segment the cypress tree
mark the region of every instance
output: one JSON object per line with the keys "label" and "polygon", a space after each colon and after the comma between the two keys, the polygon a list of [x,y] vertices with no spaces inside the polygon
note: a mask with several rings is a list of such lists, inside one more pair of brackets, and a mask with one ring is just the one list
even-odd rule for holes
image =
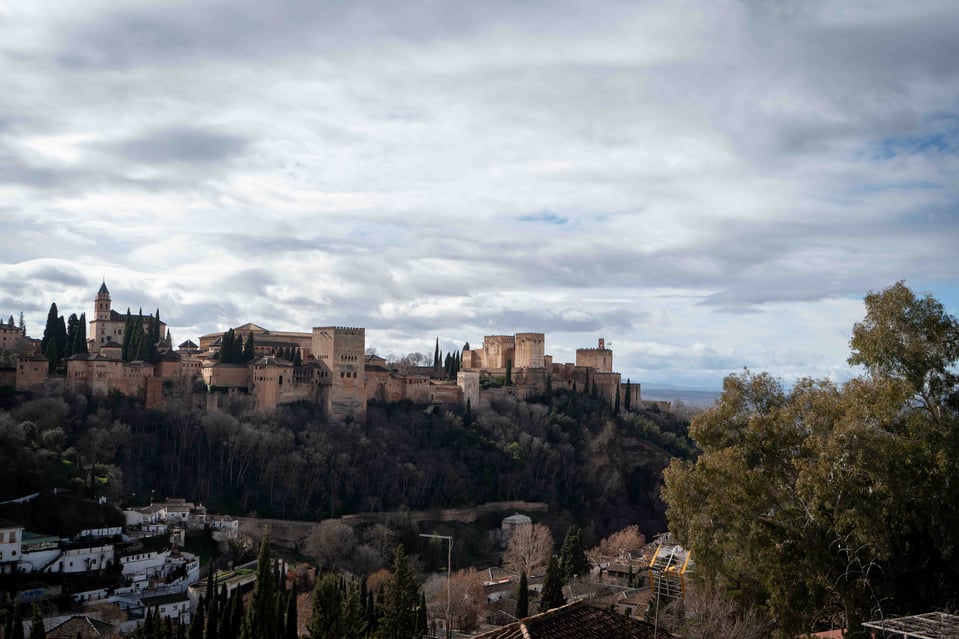
{"label": "cypress tree", "polygon": [[255,358],[255,354],[254,339],[252,331],[249,332],[243,348],[243,362],[250,362]]}
{"label": "cypress tree", "polygon": [[15,605],[14,608],[14,612],[11,627],[11,631],[8,636],[12,639],[24,639],[23,623],[19,606]]}
{"label": "cypress tree", "polygon": [[613,412],[618,415],[620,410],[620,388],[617,384],[615,395],[614,405]]}
{"label": "cypress tree", "polygon": [[15,324],[14,316],[11,314],[9,317],[8,322],[8,326],[12,328],[13,326],[14,328]]}
{"label": "cypress tree", "polygon": [[122,351],[122,356],[123,361],[130,361],[131,357],[130,353],[131,347],[131,342],[133,338],[133,322],[130,310],[128,306],[123,332]]}
{"label": "cypress tree", "polygon": [[512,361],[509,357],[506,362],[505,383],[507,386],[512,385]]}
{"label": "cypress tree", "polygon": [[41,342],[41,352],[46,353],[48,345],[51,340],[55,340],[56,333],[58,326],[59,319],[58,310],[55,302],[51,304],[48,314]]}
{"label": "cypress tree", "polygon": [[66,353],[66,348],[67,334],[66,325],[63,316],[59,316],[57,319],[55,336],[57,347],[58,360],[65,359]]}
{"label": "cypress tree", "polygon": [[427,606],[425,597],[425,593],[421,593],[420,604],[418,608],[416,632],[417,632],[418,636],[424,636],[428,628]]}
{"label": "cypress tree", "polygon": [[378,636],[384,639],[417,639],[422,636],[422,631],[417,628],[417,609],[420,601],[419,584],[413,571],[410,567],[403,546],[399,545],[395,552],[392,574],[385,584],[382,602],[382,617],[379,621]]}
{"label": "cypress tree", "polygon": [[286,614],[285,615],[285,622],[284,639],[298,639],[297,597],[297,586],[295,580],[288,597]]}
{"label": "cypress tree", "polygon": [[30,639],[45,639],[45,634],[43,619],[39,607],[34,604],[32,610],[32,619],[30,635]]}
{"label": "cypress tree", "polygon": [[346,590],[343,600],[342,611],[342,623],[343,637],[347,639],[360,639],[366,636],[367,624],[365,618],[365,608],[361,599],[360,588],[356,581],[351,581]]}
{"label": "cypress tree", "polygon": [[316,581],[312,596],[312,614],[309,627],[310,639],[340,639],[344,635],[342,622],[343,602],[342,593],[337,582],[336,576],[332,573],[328,573]]}
{"label": "cypress tree", "polygon": [[301,352],[299,348],[295,348],[293,355],[293,360],[292,360],[294,367],[302,366],[302,361]]}
{"label": "cypress tree", "polygon": [[589,369],[587,368],[584,373],[585,376],[583,390],[584,393],[588,393],[590,388],[589,383]]}
{"label": "cypress tree", "polygon": [[434,370],[438,370],[440,363],[440,353],[439,348],[438,337],[437,335],[436,340],[433,362],[433,366]]}
{"label": "cypress tree", "polygon": [[49,340],[46,351],[44,355],[48,362],[48,374],[51,375],[55,374],[59,364],[57,355],[56,344],[54,340]]}
{"label": "cypress tree", "polygon": [[232,346],[232,352],[231,359],[232,363],[239,364],[245,363],[244,361],[243,352],[244,346],[242,336],[235,334]]}
{"label": "cypress tree", "polygon": [[79,319],[77,332],[73,349],[74,354],[88,354],[89,352],[87,341],[87,323],[85,313],[82,313]]}
{"label": "cypress tree", "polygon": [[623,405],[625,412],[629,412],[631,408],[631,389],[630,378],[627,379],[626,390]]}
{"label": "cypress tree", "polygon": [[67,320],[65,345],[63,353],[64,360],[73,354],[74,355],[79,323],[79,319],[75,313],[72,313]]}
{"label": "cypress tree", "polygon": [[528,579],[525,571],[522,571],[516,593],[516,601],[515,616],[518,620],[529,616],[529,600]]}
{"label": "cypress tree", "polygon": [[19,319],[18,326],[23,336],[26,336],[26,328],[24,316],[22,310],[19,315]]}
{"label": "cypress tree", "polygon": [[582,543],[582,530],[575,524],[570,526],[564,539],[558,562],[561,580],[565,583],[576,577],[586,574],[589,570],[589,566]]}
{"label": "cypress tree", "polygon": [[233,330],[231,329],[225,332],[221,338],[221,344],[219,354],[219,363],[224,364],[232,362],[233,346]]}
{"label": "cypress tree", "polygon": [[137,345],[136,360],[147,362],[151,362],[151,354],[153,346],[150,342],[150,336],[149,332],[144,330],[143,317],[138,318],[135,330],[137,333]]}
{"label": "cypress tree", "polygon": [[563,585],[558,564],[555,556],[551,556],[547,568],[539,608],[539,612],[545,612],[553,608],[560,607],[566,603],[562,590]]}
{"label": "cypress tree", "polygon": [[240,634],[241,639],[260,639],[272,636],[272,631],[276,627],[274,618],[275,614],[276,582],[273,576],[273,564],[270,552],[268,540],[264,539],[261,545],[257,561],[257,578],[248,609],[241,625]]}
{"label": "cypress tree", "polygon": [[466,405],[463,418],[464,426],[468,426],[472,424],[472,419],[471,398],[467,397]]}

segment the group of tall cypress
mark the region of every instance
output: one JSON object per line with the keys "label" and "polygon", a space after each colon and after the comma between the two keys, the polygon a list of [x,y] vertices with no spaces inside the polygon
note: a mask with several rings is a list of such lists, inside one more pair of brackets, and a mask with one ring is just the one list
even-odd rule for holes
{"label": "group of tall cypress", "polygon": [[141,308],[137,316],[132,316],[128,307],[123,335],[122,350],[122,359],[127,362],[134,361],[142,361],[150,363],[155,363],[159,361],[158,347],[163,336],[160,335],[160,314],[158,308],[154,317],[145,319],[151,319],[148,328]]}
{"label": "group of tall cypress", "polygon": [[78,317],[75,313],[70,315],[66,321],[59,313],[56,303],[52,303],[48,315],[41,343],[41,351],[45,358],[49,360],[49,372],[54,375],[67,358],[75,354],[84,354],[88,353],[86,330],[86,318],[84,313]]}
{"label": "group of tall cypress", "polygon": [[[455,379],[458,372],[461,368],[462,362],[462,356],[460,352],[445,353],[445,358],[439,347],[439,342],[437,337],[433,359],[433,367],[436,374],[438,375],[442,374],[444,379]],[[469,349],[468,341],[464,346],[465,351]]]}

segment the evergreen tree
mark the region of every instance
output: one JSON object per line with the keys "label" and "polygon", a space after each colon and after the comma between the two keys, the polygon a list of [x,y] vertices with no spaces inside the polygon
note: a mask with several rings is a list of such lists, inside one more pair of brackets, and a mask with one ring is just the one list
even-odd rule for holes
{"label": "evergreen tree", "polygon": [[82,313],[79,319],[77,332],[73,348],[74,354],[88,354],[89,352],[87,341],[87,323],[85,313]]}
{"label": "evergreen tree", "polygon": [[423,635],[417,627],[417,608],[419,604],[419,583],[408,562],[403,546],[398,546],[395,553],[392,574],[385,584],[382,602],[382,617],[379,621],[377,636],[381,639],[417,639]]}
{"label": "evergreen tree", "polygon": [[521,572],[519,583],[516,592],[516,606],[514,616],[518,619],[522,619],[529,616],[529,600],[528,579],[525,571]]}
{"label": "evergreen tree", "polygon": [[472,424],[472,419],[471,398],[467,397],[466,405],[463,420],[464,426],[468,426]]}
{"label": "evergreen tree", "polygon": [[512,360],[508,358],[506,364],[505,379],[505,383],[507,386],[512,385]]}
{"label": "evergreen tree", "polygon": [[589,392],[590,388],[589,381],[589,369],[587,368],[584,372],[585,377],[584,379],[584,383],[583,390],[584,394]]}
{"label": "evergreen tree", "polygon": [[553,608],[560,607],[566,603],[562,590],[563,586],[560,569],[555,556],[552,556],[548,564],[543,586],[539,608],[539,612],[545,612]]}
{"label": "evergreen tree", "polygon": [[452,358],[450,354],[451,353],[447,353],[445,357],[444,364],[444,371],[446,378],[451,377],[452,369]]}
{"label": "evergreen tree", "polygon": [[242,336],[234,334],[234,339],[232,343],[232,349],[231,362],[235,364],[241,364],[245,363],[243,355],[244,346]]}
{"label": "evergreen tree", "polygon": [[67,321],[65,346],[62,354],[64,359],[69,357],[74,354],[79,322],[79,319],[75,313],[71,313]]}
{"label": "evergreen tree", "polygon": [[417,618],[416,631],[419,637],[425,635],[428,628],[427,606],[426,602],[425,593],[421,593],[420,604],[417,611]]}
{"label": "evergreen tree", "polygon": [[342,639],[344,632],[342,620],[343,604],[343,599],[335,573],[327,573],[317,581],[312,594],[312,614],[309,626],[309,639]]}
{"label": "evergreen tree", "polygon": [[614,415],[618,415],[620,411],[620,388],[617,384],[615,395],[614,406],[613,411]]}
{"label": "evergreen tree", "polygon": [[26,336],[26,328],[24,316],[22,310],[19,315],[19,319],[18,326],[23,336]]}
{"label": "evergreen tree", "polygon": [[367,635],[367,623],[365,619],[365,609],[361,597],[361,593],[359,585],[353,580],[346,588],[346,592],[343,599],[342,612],[342,623],[343,637],[346,639],[361,639]]}
{"label": "evergreen tree", "polygon": [[15,324],[14,316],[11,314],[9,317],[8,322],[8,326],[12,328],[13,326],[14,328]]}
{"label": "evergreen tree", "polygon": [[276,626],[275,621],[277,585],[273,575],[273,567],[268,540],[264,539],[261,545],[257,561],[257,577],[248,609],[241,625],[240,634],[241,639],[271,639]]}
{"label": "evergreen tree", "polygon": [[289,594],[287,601],[287,607],[285,617],[285,627],[283,635],[284,639],[298,639],[297,595],[297,588],[295,580]]}
{"label": "evergreen tree", "polygon": [[49,310],[41,342],[41,352],[47,353],[47,347],[52,339],[55,343],[57,329],[59,324],[59,317],[56,303],[52,303]]}
{"label": "evergreen tree", "polygon": [[32,619],[30,635],[30,639],[44,639],[46,634],[45,632],[43,620],[39,607],[33,604],[32,611]]}
{"label": "evergreen tree", "polygon": [[158,346],[161,342],[160,313],[158,307],[152,321],[150,340],[150,361],[156,364],[159,360]]}
{"label": "evergreen tree", "polygon": [[223,364],[232,363],[234,333],[232,327],[222,335],[219,355],[219,363]]}
{"label": "evergreen tree", "polygon": [[54,340],[50,340],[47,345],[45,356],[48,361],[48,374],[51,375],[55,374],[59,364],[56,347],[56,344]]}
{"label": "evergreen tree", "polygon": [[145,330],[142,314],[137,321],[135,330],[137,335],[137,345],[136,360],[150,363],[153,346],[150,342],[150,336],[149,332]]}
{"label": "evergreen tree", "polygon": [[434,353],[433,364],[434,371],[438,371],[440,364],[440,353],[439,346],[438,337],[437,335]]}
{"label": "evergreen tree", "polygon": [[623,403],[623,407],[626,413],[630,412],[631,407],[631,385],[629,377],[627,380],[625,396]]}
{"label": "evergreen tree", "polygon": [[568,530],[561,548],[558,563],[561,578],[564,583],[574,578],[588,573],[589,565],[582,543],[582,530],[573,523]]}
{"label": "evergreen tree", "polygon": [[296,348],[294,351],[292,362],[293,362],[294,367],[298,367],[302,366],[302,359],[300,349]]}
{"label": "evergreen tree", "polygon": [[126,314],[125,322],[123,331],[122,350],[122,356],[123,361],[131,361],[131,342],[133,338],[133,321],[129,307],[128,308]]}
{"label": "evergreen tree", "polygon": [[11,627],[11,631],[9,635],[10,639],[24,639],[23,621],[21,615],[20,607],[15,605],[14,610]]}
{"label": "evergreen tree", "polygon": [[252,332],[253,331],[249,332],[246,340],[244,344],[243,351],[242,361],[245,363],[252,361],[255,357],[254,337]]}

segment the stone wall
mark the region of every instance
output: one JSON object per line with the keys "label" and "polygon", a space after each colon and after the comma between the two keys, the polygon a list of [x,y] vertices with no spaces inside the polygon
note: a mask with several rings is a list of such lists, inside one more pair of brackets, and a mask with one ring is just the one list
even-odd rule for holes
{"label": "stone wall", "polygon": [[524,368],[529,368],[540,369],[544,368],[545,348],[545,335],[542,333],[517,333],[515,336],[515,357],[513,363],[513,370]]}

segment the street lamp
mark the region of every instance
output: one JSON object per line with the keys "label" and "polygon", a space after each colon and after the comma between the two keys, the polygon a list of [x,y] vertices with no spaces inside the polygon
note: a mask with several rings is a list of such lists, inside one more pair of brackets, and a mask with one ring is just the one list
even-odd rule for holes
{"label": "street lamp", "polygon": [[432,534],[421,534],[418,536],[438,540],[446,540],[448,543],[448,567],[446,613],[445,622],[447,639],[451,636],[450,631],[451,621],[450,617],[451,587],[451,552],[453,541],[451,536]]}

